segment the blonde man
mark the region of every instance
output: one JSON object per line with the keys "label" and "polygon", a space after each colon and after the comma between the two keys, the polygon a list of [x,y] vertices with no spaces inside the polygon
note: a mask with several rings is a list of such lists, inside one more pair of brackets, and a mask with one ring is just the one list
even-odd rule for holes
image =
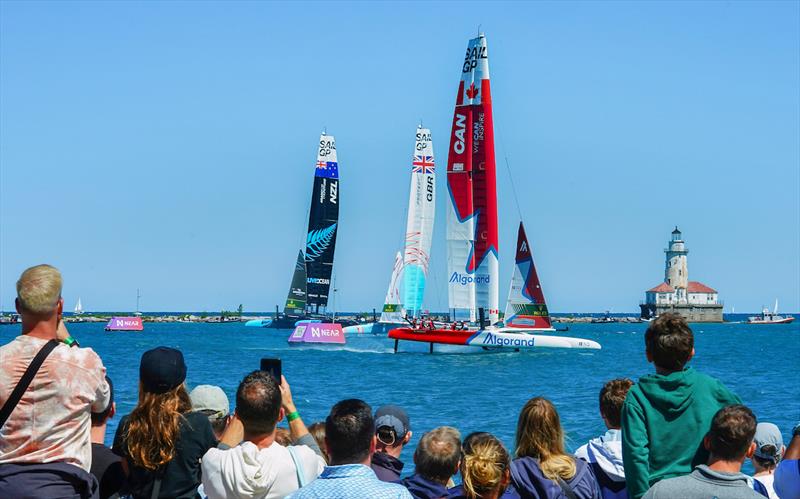
{"label": "blonde man", "polygon": [[[0,497],[91,497],[96,494],[97,482],[89,473],[91,465],[91,412],[102,412],[109,404],[110,390],[105,378],[106,369],[97,354],[89,348],[80,348],[70,337],[62,321],[63,301],[61,297],[62,281],[60,271],[49,265],[38,265],[24,271],[17,282],[16,308],[22,319],[22,334],[0,348],[0,403],[7,418],[0,428]],[[33,372],[32,380],[14,405],[12,395],[26,371]],[[40,352],[46,354],[38,369],[33,369],[34,360]]]}

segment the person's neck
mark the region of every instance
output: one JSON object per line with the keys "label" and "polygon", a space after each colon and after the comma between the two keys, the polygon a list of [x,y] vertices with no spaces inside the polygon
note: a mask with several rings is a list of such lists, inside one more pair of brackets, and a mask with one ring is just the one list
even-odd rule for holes
{"label": "person's neck", "polygon": [[272,433],[252,436],[245,435],[245,440],[250,442],[256,445],[259,450],[270,447],[275,441],[275,436],[276,432],[274,430]]}
{"label": "person's neck", "polygon": [[395,447],[391,446],[387,446],[380,449],[376,450],[376,453],[384,453],[395,458],[399,459],[400,455],[401,455],[403,446],[401,445]]}
{"label": "person's neck", "polygon": [[740,473],[743,462],[743,460],[727,460],[718,458],[712,454],[709,458],[708,468],[718,472],[729,473]]}
{"label": "person's neck", "polygon": [[23,317],[22,324],[22,334],[31,337],[39,338],[44,340],[57,339],[57,318],[55,315],[48,319],[41,319],[29,317]]}
{"label": "person's neck", "polygon": [[658,375],[667,376],[676,372],[679,372],[684,370],[683,368],[675,370],[676,369],[667,369],[656,365],[655,368],[656,368],[656,372]]}
{"label": "person's neck", "polygon": [[91,425],[91,442],[93,443],[104,444],[107,424],[103,423],[102,425],[97,426]]}
{"label": "person's neck", "polygon": [[368,467],[371,465],[372,453],[363,460],[359,462],[339,462],[335,460],[331,459],[330,466],[354,465],[363,465]]}

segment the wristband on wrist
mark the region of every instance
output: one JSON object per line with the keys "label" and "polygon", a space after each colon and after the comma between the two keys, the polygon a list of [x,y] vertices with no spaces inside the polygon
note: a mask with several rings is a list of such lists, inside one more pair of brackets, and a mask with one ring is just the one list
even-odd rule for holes
{"label": "wristband on wrist", "polygon": [[290,422],[300,418],[299,412],[295,410],[287,415],[287,421]]}
{"label": "wristband on wrist", "polygon": [[61,341],[63,342],[63,343],[70,347],[78,347],[80,346],[77,340],[70,336]]}

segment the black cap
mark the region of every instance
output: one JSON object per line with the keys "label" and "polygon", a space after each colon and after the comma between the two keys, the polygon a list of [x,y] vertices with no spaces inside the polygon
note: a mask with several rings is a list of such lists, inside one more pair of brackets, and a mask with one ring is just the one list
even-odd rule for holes
{"label": "black cap", "polygon": [[173,389],[183,383],[186,377],[186,367],[182,353],[178,350],[167,347],[158,347],[143,353],[140,365],[140,377],[144,390],[151,393],[161,394]]}

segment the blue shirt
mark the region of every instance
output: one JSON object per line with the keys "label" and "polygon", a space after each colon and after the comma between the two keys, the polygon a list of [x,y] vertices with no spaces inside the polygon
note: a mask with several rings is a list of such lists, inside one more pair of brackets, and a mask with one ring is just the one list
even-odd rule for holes
{"label": "blue shirt", "polygon": [[288,497],[292,499],[343,499],[354,498],[377,499],[414,499],[403,485],[380,481],[370,467],[360,464],[348,464],[350,465],[326,466],[321,475],[315,480]]}

